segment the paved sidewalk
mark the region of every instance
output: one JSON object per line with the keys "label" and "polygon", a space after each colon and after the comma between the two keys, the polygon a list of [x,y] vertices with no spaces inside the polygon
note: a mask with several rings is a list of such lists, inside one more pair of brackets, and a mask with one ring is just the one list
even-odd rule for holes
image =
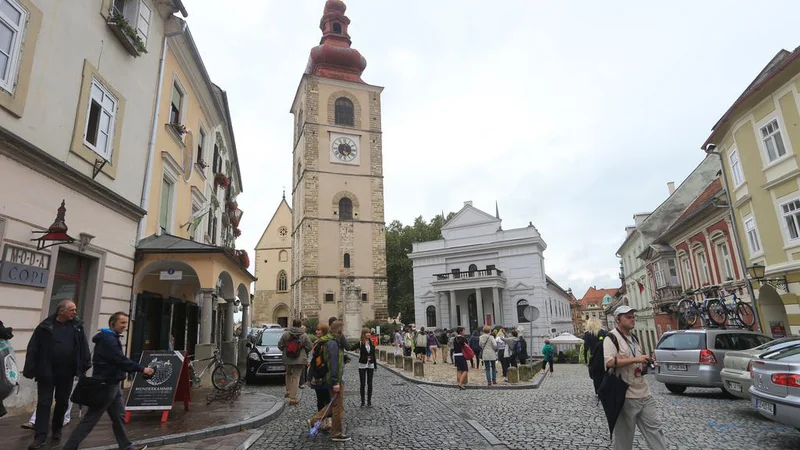
{"label": "paved sidewalk", "polygon": [[[192,391],[192,401],[189,412],[184,412],[182,403],[176,403],[166,424],[160,423],[161,412],[133,412],[131,420],[126,426],[129,438],[137,444],[147,444],[152,447],[169,444],[174,444],[237,433],[244,429],[255,429],[280,414],[284,407],[283,398],[263,393],[245,386],[239,399],[233,404],[216,401],[206,405],[206,396],[211,390],[201,389]],[[7,444],[2,445],[3,450],[24,450],[33,440],[34,431],[20,428],[22,424],[28,421],[30,414],[7,416],[0,419],[0,435]],[[82,443],[81,448],[94,450],[107,449],[116,449],[110,420],[103,418],[86,440]],[[62,443],[66,441],[79,422],[78,408],[73,406],[71,423],[63,431]],[[61,444],[48,442],[44,449],[59,449]],[[210,448],[196,445],[191,448]]]}
{"label": "paved sidewalk", "polygon": [[158,448],[160,450],[193,450],[197,449],[210,450],[248,450],[257,440],[263,436],[264,431],[255,430],[257,431],[242,431],[235,434],[219,437],[208,438],[201,440],[177,444],[167,445]]}

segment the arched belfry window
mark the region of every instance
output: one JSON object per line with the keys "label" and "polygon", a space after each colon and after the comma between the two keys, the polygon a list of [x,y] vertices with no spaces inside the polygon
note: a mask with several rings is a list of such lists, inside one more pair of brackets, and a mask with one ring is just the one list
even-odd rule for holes
{"label": "arched belfry window", "polygon": [[342,28],[341,24],[337,23],[334,23],[333,26],[333,33],[336,34],[342,34]]}
{"label": "arched belfry window", "polygon": [[346,197],[344,197],[339,200],[339,220],[353,220],[353,205],[352,200]]}
{"label": "arched belfry window", "polygon": [[435,307],[431,305],[427,307],[426,312],[426,317],[427,327],[436,327],[436,311]]}
{"label": "arched belfry window", "polygon": [[470,278],[471,277],[474,276],[476,271],[478,270],[477,266],[475,264],[471,264],[468,269]]}
{"label": "arched belfry window", "polygon": [[350,255],[349,253],[345,253],[343,257],[343,267],[346,268],[350,268],[351,266],[351,260]]}
{"label": "arched belfry window", "polygon": [[525,308],[529,306],[529,304],[527,300],[523,299],[517,302],[517,310],[518,322],[521,323],[528,323],[531,321],[526,318],[524,314]]}
{"label": "arched belfry window", "polygon": [[335,102],[335,124],[340,125],[354,126],[354,105],[352,101],[345,97],[340,97]]}
{"label": "arched belfry window", "polygon": [[285,271],[281,271],[278,276],[277,289],[277,290],[282,292],[288,290],[288,286],[287,275]]}

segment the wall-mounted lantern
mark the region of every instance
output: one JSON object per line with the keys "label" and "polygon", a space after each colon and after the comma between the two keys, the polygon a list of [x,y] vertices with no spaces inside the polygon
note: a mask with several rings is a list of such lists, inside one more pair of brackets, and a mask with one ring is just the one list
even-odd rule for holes
{"label": "wall-mounted lantern", "polygon": [[37,242],[37,250],[40,250],[57,245],[68,244],[75,242],[75,239],[67,234],[68,228],[65,222],[65,202],[62,198],[62,203],[58,209],[56,218],[52,225],[45,231],[38,231],[34,230],[33,233],[42,234],[40,237],[31,240]]}

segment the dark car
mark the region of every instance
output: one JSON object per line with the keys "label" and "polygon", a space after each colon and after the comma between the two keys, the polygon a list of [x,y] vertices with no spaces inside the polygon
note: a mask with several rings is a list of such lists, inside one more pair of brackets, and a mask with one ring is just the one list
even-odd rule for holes
{"label": "dark car", "polygon": [[264,329],[256,336],[254,344],[248,343],[249,351],[247,362],[247,368],[246,379],[247,383],[252,383],[257,379],[285,377],[286,368],[282,358],[282,353],[278,346],[278,342],[286,329]]}

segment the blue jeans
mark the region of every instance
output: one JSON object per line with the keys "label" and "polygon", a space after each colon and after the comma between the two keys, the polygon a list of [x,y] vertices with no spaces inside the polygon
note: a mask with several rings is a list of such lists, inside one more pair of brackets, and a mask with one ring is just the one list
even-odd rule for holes
{"label": "blue jeans", "polygon": [[497,375],[496,364],[496,360],[484,360],[484,364],[487,382],[488,383],[492,383],[496,382]]}

